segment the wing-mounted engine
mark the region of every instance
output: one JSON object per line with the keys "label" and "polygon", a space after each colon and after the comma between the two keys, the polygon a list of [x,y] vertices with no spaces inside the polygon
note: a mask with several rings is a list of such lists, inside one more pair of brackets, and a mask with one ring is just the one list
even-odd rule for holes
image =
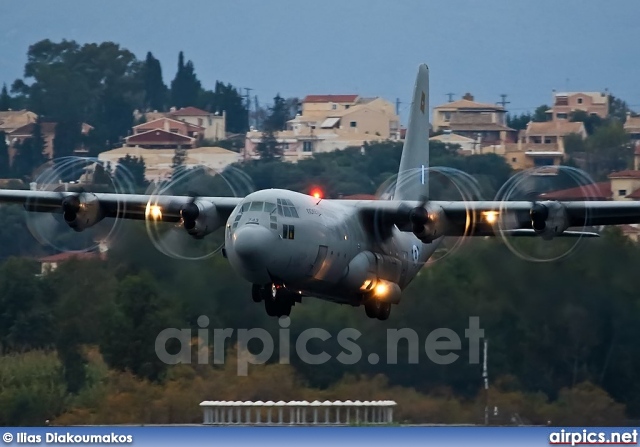
{"label": "wing-mounted engine", "polygon": [[96,195],[91,193],[81,193],[77,195],[71,195],[64,198],[61,205],[64,219],[68,226],[76,231],[80,232],[87,228],[91,227],[101,221],[104,217],[99,201]]}
{"label": "wing-mounted engine", "polygon": [[447,220],[443,210],[440,206],[435,206],[430,204],[426,206],[419,206],[412,209],[409,213],[409,221],[411,226],[411,230],[418,239],[425,243],[430,243],[439,238],[445,235],[447,227]]}
{"label": "wing-mounted engine", "polygon": [[543,202],[537,202],[533,204],[530,213],[531,225],[536,234],[547,240],[560,235],[569,227],[569,222],[566,209],[563,205],[558,202],[552,201],[547,201]]}
{"label": "wing-mounted engine", "polygon": [[195,200],[183,206],[180,212],[185,230],[196,239],[200,239],[220,228],[224,224],[223,220],[218,211],[212,202]]}

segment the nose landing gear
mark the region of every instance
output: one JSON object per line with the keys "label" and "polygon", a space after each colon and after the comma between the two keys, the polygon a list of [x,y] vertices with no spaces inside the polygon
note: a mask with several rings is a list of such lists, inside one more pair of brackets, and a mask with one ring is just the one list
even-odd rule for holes
{"label": "nose landing gear", "polygon": [[281,285],[273,283],[272,284],[262,285],[254,284],[252,288],[252,298],[254,302],[259,302],[264,301],[264,304],[267,315],[276,317],[289,316],[292,308],[299,299],[300,296],[288,290]]}

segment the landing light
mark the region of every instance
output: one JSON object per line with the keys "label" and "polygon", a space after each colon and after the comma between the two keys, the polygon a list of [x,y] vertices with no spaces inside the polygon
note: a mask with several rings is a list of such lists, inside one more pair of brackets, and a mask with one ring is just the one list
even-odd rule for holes
{"label": "landing light", "polygon": [[381,284],[376,285],[374,293],[375,293],[375,295],[380,297],[384,296],[388,293],[388,289],[389,289],[387,285],[383,283],[379,283]]}
{"label": "landing light", "polygon": [[160,206],[147,204],[146,210],[145,211],[145,215],[146,217],[150,217],[155,220],[161,220],[162,218],[162,211]]}
{"label": "landing light", "polygon": [[486,211],[482,213],[486,222],[490,224],[494,224],[497,220],[498,216],[498,212],[496,211]]}

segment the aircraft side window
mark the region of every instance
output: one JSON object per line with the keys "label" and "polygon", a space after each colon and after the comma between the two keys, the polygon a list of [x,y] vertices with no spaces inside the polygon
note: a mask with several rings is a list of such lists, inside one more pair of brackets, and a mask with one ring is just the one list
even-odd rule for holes
{"label": "aircraft side window", "polygon": [[287,224],[283,225],[283,230],[282,237],[283,239],[287,239],[289,229],[289,225],[285,225]]}
{"label": "aircraft side window", "polygon": [[294,227],[293,225],[289,225],[289,229],[288,238],[290,239],[294,239]]}
{"label": "aircraft side window", "polygon": [[264,211],[268,213],[272,213],[276,208],[276,204],[269,202],[265,202],[264,207]]}
{"label": "aircraft side window", "polygon": [[264,202],[258,201],[254,202],[252,202],[249,210],[252,211],[257,211],[261,212],[263,209]]}

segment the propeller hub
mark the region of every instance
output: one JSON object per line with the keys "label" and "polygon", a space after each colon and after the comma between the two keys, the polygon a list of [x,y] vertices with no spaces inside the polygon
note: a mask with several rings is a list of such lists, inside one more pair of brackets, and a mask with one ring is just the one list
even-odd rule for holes
{"label": "propeller hub", "polygon": [[197,205],[193,202],[192,202],[183,206],[180,212],[183,219],[187,222],[193,222],[195,226],[195,221],[199,216],[199,209]]}
{"label": "propeller hub", "polygon": [[537,231],[543,231],[546,226],[546,222],[549,216],[549,211],[547,207],[539,203],[535,203],[531,209],[530,214],[531,221],[533,229]]}

